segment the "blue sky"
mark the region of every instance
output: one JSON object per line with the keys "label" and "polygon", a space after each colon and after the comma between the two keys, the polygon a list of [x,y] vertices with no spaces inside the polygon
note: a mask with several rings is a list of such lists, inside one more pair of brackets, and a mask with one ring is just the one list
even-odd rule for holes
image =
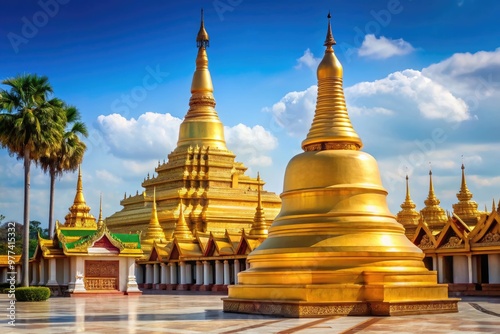
{"label": "blue sky", "polygon": [[[460,164],[465,162],[468,185],[481,209],[500,197],[500,140],[498,135],[500,118],[500,29],[498,23],[500,4],[496,1],[453,0],[307,1],[212,0],[208,1],[109,1],[43,0],[6,2],[0,15],[0,79],[23,73],[48,75],[56,96],[78,107],[89,129],[88,150],[82,166],[85,196],[94,216],[98,215],[100,192],[104,199],[103,215],[108,216],[121,208],[119,201],[125,195],[142,191],[141,182],[176,145],[179,124],[187,111],[196,51],[195,40],[199,25],[201,7],[205,8],[205,25],[210,36],[209,63],[219,117],[225,125],[227,145],[249,169],[247,173],[255,177],[258,170],[266,183],[266,189],[281,193],[285,165],[297,153],[310,125],[314,111],[316,92],[316,67],[323,54],[328,10],[332,12],[332,28],[337,44],[335,51],[344,68],[344,86],[352,123],[364,142],[364,150],[377,158],[391,211],[396,214],[404,197],[404,175],[409,172],[412,197],[420,210],[427,195],[429,161],[432,165],[436,193],[444,209],[450,210],[460,186]],[[9,220],[22,221],[23,172],[21,163],[2,149],[0,153],[0,212]],[[47,224],[49,178],[33,166],[31,190],[31,218]],[[69,173],[57,181],[55,217],[63,222],[74,195],[77,173]]]}

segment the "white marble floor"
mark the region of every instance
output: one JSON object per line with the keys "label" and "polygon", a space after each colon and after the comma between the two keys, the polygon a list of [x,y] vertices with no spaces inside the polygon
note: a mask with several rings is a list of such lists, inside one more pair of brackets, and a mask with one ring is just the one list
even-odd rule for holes
{"label": "white marble floor", "polygon": [[191,292],[173,292],[155,295],[86,297],[74,298],[51,298],[45,302],[34,302],[16,303],[15,327],[9,326],[7,316],[9,301],[6,295],[0,295],[0,310],[5,313],[2,322],[2,333],[181,333],[311,333],[315,334],[326,333],[453,333],[500,333],[500,298],[465,298],[459,304],[459,313],[394,317],[340,317],[293,319],[264,316],[226,313],[222,312],[222,295],[202,295]]}

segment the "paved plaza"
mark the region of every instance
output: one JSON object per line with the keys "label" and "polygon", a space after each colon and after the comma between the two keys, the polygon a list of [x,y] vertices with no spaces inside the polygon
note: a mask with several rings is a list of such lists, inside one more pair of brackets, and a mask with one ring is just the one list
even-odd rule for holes
{"label": "paved plaza", "polygon": [[[51,298],[45,302],[34,302],[16,303],[16,327],[9,327],[4,317],[2,334],[9,333],[186,333],[318,333],[455,333],[500,333],[500,298],[464,298],[459,304],[459,313],[394,317],[349,317],[341,316],[322,318],[308,318],[296,319],[251,315],[226,313],[222,312],[222,294],[203,294],[188,292],[164,292],[161,294],[150,294],[130,297],[118,295],[111,296],[68,298]],[[0,300],[4,311],[9,302],[7,295],[1,295]]]}

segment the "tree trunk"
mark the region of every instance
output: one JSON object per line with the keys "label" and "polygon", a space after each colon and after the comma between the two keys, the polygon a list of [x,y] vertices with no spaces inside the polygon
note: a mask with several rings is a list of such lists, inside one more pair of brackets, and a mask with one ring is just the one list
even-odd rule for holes
{"label": "tree trunk", "polygon": [[29,286],[29,205],[30,183],[30,166],[31,162],[30,157],[30,152],[29,148],[25,148],[24,153],[24,173],[25,171],[24,180],[24,205],[23,234],[22,275],[22,280],[21,282],[23,287]]}
{"label": "tree trunk", "polygon": [[55,223],[53,219],[54,203],[55,183],[55,170],[51,166],[50,171],[50,193],[49,214],[49,226],[48,224],[49,230],[49,235],[50,239],[53,239],[55,230]]}

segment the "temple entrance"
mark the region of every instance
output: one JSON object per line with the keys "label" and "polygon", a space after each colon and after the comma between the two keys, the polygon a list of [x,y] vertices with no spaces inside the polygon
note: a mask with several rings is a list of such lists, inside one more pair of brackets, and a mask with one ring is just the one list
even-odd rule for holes
{"label": "temple entrance", "polygon": [[85,269],[84,284],[86,290],[118,290],[119,274],[119,261],[93,260],[85,260]]}

